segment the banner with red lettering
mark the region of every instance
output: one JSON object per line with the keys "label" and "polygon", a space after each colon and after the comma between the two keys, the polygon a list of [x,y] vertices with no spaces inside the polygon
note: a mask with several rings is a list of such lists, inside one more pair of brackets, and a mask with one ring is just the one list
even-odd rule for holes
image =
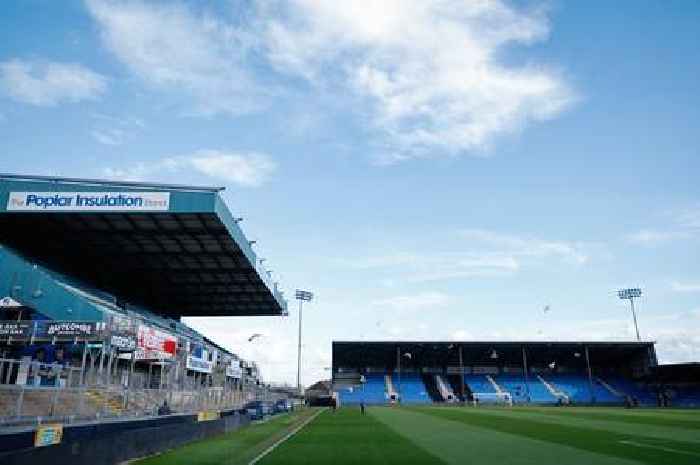
{"label": "banner with red lettering", "polygon": [[175,357],[177,346],[177,338],[170,334],[152,327],[140,325],[137,334],[137,345],[135,355],[136,360],[154,360],[171,359]]}

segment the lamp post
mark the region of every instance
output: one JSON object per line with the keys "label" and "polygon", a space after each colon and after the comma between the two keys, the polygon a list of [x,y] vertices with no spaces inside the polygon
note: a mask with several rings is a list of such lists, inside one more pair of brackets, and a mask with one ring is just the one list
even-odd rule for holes
{"label": "lamp post", "polygon": [[302,392],[300,375],[301,369],[301,358],[302,336],[302,324],[303,302],[305,301],[310,302],[314,296],[312,292],[301,290],[296,290],[295,297],[299,302],[299,306],[298,345],[298,359],[297,382],[297,388],[300,396]]}
{"label": "lamp post", "polygon": [[618,291],[618,297],[623,300],[629,300],[630,302],[631,308],[637,339],[639,342],[641,340],[638,328],[637,320],[634,305],[634,298],[639,298],[642,294],[642,290],[639,288],[628,288],[626,289],[622,289]]}

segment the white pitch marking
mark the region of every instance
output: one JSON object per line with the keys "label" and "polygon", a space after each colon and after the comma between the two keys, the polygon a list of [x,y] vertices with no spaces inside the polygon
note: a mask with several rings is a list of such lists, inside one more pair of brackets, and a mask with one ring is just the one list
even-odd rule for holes
{"label": "white pitch marking", "polygon": [[250,461],[248,465],[254,465],[281,444],[290,438],[299,431],[312,421],[323,412],[326,410],[322,409],[310,417],[301,424],[278,441],[266,449],[260,454],[252,460]]}
{"label": "white pitch marking", "polygon": [[693,452],[676,449],[666,447],[647,444],[627,440],[623,440],[618,443],[640,447],[649,448],[661,450],[668,452],[676,453],[693,456],[700,457],[700,454]]}

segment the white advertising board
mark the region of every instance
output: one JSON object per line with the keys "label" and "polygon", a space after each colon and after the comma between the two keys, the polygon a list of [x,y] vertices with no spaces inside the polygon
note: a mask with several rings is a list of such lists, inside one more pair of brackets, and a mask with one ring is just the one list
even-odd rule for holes
{"label": "white advertising board", "polygon": [[46,212],[57,211],[168,211],[170,206],[170,192],[128,192],[10,192],[7,205],[7,211],[42,211]]}

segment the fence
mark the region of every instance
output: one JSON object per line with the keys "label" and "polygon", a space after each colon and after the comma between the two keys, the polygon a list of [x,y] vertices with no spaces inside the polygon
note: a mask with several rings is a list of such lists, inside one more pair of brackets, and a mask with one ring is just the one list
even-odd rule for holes
{"label": "fence", "polygon": [[0,426],[23,425],[56,421],[70,423],[120,418],[156,416],[166,401],[171,413],[193,413],[205,410],[222,410],[239,409],[250,400],[273,400],[273,395],[266,389],[256,385],[224,384],[223,386],[207,387],[189,380],[185,383],[159,383],[157,388],[149,388],[151,373],[128,373],[126,378],[120,374],[109,371],[100,372],[96,370],[33,362],[28,367],[25,361],[6,359],[0,359]]}

